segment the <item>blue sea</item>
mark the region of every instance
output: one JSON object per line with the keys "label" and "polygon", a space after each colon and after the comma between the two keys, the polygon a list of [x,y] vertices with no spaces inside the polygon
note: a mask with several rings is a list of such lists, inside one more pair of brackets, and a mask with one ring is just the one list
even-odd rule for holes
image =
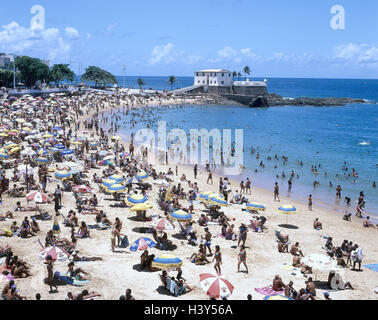
{"label": "blue sea", "polygon": [[[346,97],[367,99],[367,104],[355,104],[342,107],[301,107],[287,106],[258,109],[234,105],[226,106],[221,105],[187,106],[180,108],[162,108],[156,111],[160,120],[167,121],[167,130],[174,128],[181,128],[189,134],[190,129],[244,129],[244,178],[248,176],[254,185],[271,190],[276,180],[280,184],[281,194],[305,201],[311,193],[315,202],[342,211],[348,210],[354,214],[359,193],[363,190],[366,198],[366,212],[371,215],[378,215],[378,187],[373,188],[374,180],[378,185],[378,103],[378,80],[309,79],[291,79],[276,78],[268,80],[269,92],[279,94],[285,97]],[[146,83],[146,88],[159,89],[169,89],[166,77],[142,77]],[[294,179],[291,193],[288,193],[288,176],[292,170],[300,177]],[[123,120],[127,122],[131,119],[125,116],[120,122],[122,133],[129,135],[131,128],[126,125],[122,127]],[[192,85],[194,78],[178,78],[181,87]],[[126,86],[137,87],[136,82],[137,77],[125,77]],[[336,201],[336,185],[342,186],[342,201]],[[346,208],[343,203],[345,195],[352,199],[352,207]],[[288,162],[284,165],[281,160],[274,160],[275,154],[288,157]],[[259,161],[250,151],[252,147],[261,153]],[[141,121],[134,126],[133,131],[147,126]],[[353,167],[358,174],[358,178],[348,177]],[[320,174],[316,177],[310,168],[316,165]],[[319,185],[314,189],[313,180],[319,181]],[[265,163],[265,169],[259,166],[261,159]],[[345,161],[348,171],[342,170]],[[157,124],[151,124],[151,129],[156,129]],[[286,178],[282,179],[282,172],[286,173]],[[298,165],[298,161],[303,161],[303,166]],[[266,160],[268,156],[272,157],[271,161]],[[124,80],[120,78],[120,86]],[[329,186],[331,180],[333,187]]]}

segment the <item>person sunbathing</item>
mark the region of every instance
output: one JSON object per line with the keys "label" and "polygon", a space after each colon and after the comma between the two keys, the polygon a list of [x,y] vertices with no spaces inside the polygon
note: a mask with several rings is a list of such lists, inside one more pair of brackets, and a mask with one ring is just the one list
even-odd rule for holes
{"label": "person sunbathing", "polygon": [[24,188],[18,188],[17,185],[14,185],[14,188],[9,190],[8,191],[8,195],[11,197],[20,197],[24,196]]}
{"label": "person sunbathing", "polygon": [[7,219],[13,219],[13,217],[14,217],[12,212],[10,211],[8,211],[5,213],[0,214],[0,221],[5,221]]}
{"label": "person sunbathing", "polygon": [[78,252],[80,251],[74,251],[71,256],[70,259],[75,262],[86,261],[84,262],[101,261],[103,260],[103,258],[99,257],[87,257],[83,256],[83,257],[78,256]]}
{"label": "person sunbathing", "polygon": [[81,213],[85,215],[98,214],[100,211],[97,209],[93,207],[86,207],[81,205],[77,205],[77,209],[79,213]]}
{"label": "person sunbathing", "polygon": [[26,268],[25,264],[20,261],[18,261],[12,266],[11,270],[11,274],[15,277],[13,278],[26,278],[31,276],[31,274],[27,266]]}
{"label": "person sunbathing", "polygon": [[67,293],[67,297],[66,300],[89,300],[89,299],[93,300],[93,298],[102,296],[94,291],[90,292],[86,291],[88,290],[83,290],[82,292],[75,296],[70,292]]}
{"label": "person sunbathing", "polygon": [[86,275],[90,275],[87,272],[80,268],[73,268],[75,267],[75,263],[73,261],[68,264],[68,269],[67,273],[71,278],[75,278],[77,280],[89,280],[89,278],[87,277],[82,276],[82,274]]}
{"label": "person sunbathing", "polygon": [[283,282],[279,275],[276,275],[274,279],[273,278],[273,282],[272,289],[278,292],[283,291],[286,287],[286,286]]}
{"label": "person sunbathing", "polygon": [[21,204],[19,201],[16,203],[17,207],[15,209],[16,213],[17,211],[24,212],[32,212],[39,211],[39,208],[36,206],[32,207],[34,206],[29,206],[25,207],[21,206]]}
{"label": "person sunbathing", "polygon": [[82,220],[77,236],[80,238],[89,238],[90,236],[90,232],[85,222],[83,221]]}
{"label": "person sunbathing", "polygon": [[299,242],[297,242],[291,247],[290,252],[293,256],[294,255],[298,252],[303,258],[304,256],[302,252],[299,247]]}
{"label": "person sunbathing", "polygon": [[281,253],[288,253],[288,244],[283,242],[284,241],[280,241],[277,246],[278,248],[278,252]]}

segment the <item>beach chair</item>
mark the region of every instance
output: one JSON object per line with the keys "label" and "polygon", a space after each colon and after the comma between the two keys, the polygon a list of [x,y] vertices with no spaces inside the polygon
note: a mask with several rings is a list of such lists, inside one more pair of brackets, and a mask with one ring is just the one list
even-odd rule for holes
{"label": "beach chair", "polygon": [[167,277],[167,287],[166,287],[168,291],[176,297],[179,295],[179,288],[177,286],[176,282],[171,279],[172,278]]}
{"label": "beach chair", "polygon": [[280,230],[275,230],[276,241],[279,242],[284,242],[286,244],[290,244],[290,243],[289,241],[285,242],[282,238],[281,233],[280,235]]}

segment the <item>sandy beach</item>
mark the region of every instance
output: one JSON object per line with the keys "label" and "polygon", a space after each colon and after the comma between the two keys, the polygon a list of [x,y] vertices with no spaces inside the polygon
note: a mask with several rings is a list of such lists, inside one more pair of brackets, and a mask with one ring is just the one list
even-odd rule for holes
{"label": "sandy beach", "polygon": [[[208,227],[213,237],[211,247],[214,253],[216,244],[220,246],[222,254],[222,276],[233,284],[235,288],[229,300],[245,300],[250,293],[255,300],[261,300],[265,297],[253,289],[272,285],[274,276],[279,274],[285,284],[293,280],[293,287],[298,291],[306,286],[306,282],[310,276],[316,281],[316,299],[324,300],[323,293],[328,291],[333,300],[376,300],[378,296],[374,291],[378,284],[378,273],[365,267],[360,272],[340,267],[337,272],[353,285],[354,290],[347,289],[331,291],[326,287],[329,270],[321,270],[306,277],[299,271],[288,270],[287,265],[292,265],[293,257],[290,253],[278,253],[275,233],[277,229],[289,235],[290,246],[298,241],[305,257],[311,254],[327,254],[323,248],[327,237],[332,237],[334,246],[339,247],[345,239],[363,248],[363,265],[378,263],[378,229],[363,227],[363,220],[353,216],[351,222],[344,221],[340,213],[323,208],[314,204],[312,211],[308,210],[307,204],[281,196],[281,202],[276,202],[273,198],[273,190],[265,190],[254,187],[252,182],[251,195],[246,195],[249,201],[263,203],[267,210],[259,213],[267,218],[265,225],[267,229],[260,233],[254,232],[249,228],[246,242],[247,262],[249,273],[237,272],[238,254],[237,241],[227,240],[219,236],[221,232],[221,225],[209,225]],[[210,299],[199,285],[199,275],[205,273],[215,273],[213,262],[202,266],[191,263],[189,257],[198,250],[198,246],[194,247],[178,235],[180,230],[177,222],[174,222],[175,230],[167,232],[168,238],[177,249],[167,252],[180,258],[183,262],[182,271],[188,285],[193,288],[191,292],[175,297],[163,288],[160,277],[161,271],[151,272],[139,269],[140,257],[143,251],[130,252],[129,248],[117,248],[114,254],[111,250],[111,230],[90,230],[90,238],[78,239],[75,250],[79,252],[79,256],[102,257],[103,261],[87,262],[77,262],[76,266],[85,270],[89,275],[89,282],[80,287],[67,285],[58,287],[58,293],[49,293],[49,286],[43,282],[47,275],[46,266],[37,254],[42,250],[38,239],[43,243],[48,231],[52,229],[54,219],[47,221],[38,221],[40,229],[36,236],[25,239],[18,237],[0,237],[0,248],[9,245],[14,253],[29,265],[31,276],[15,280],[19,294],[31,300],[35,299],[36,293],[40,293],[43,300],[60,300],[66,298],[68,291],[78,295],[83,289],[101,294],[94,299],[117,300],[129,287],[136,300],[161,300],[170,299],[197,300]],[[117,216],[123,223],[122,234],[126,234],[131,245],[140,237],[148,237],[152,239],[152,235],[138,232],[137,228],[150,226],[151,222],[141,222],[135,221],[136,214],[128,208],[113,208],[112,195],[99,194],[99,186],[91,180],[93,175],[101,176],[106,167],[101,166],[97,169],[90,168],[83,179],[88,181],[99,199],[98,210],[103,210],[112,223]],[[185,174],[188,179],[197,183],[200,193],[211,191],[218,193],[219,176],[213,175],[214,185],[207,185],[207,171],[199,169],[198,178],[194,179],[193,167],[179,166],[177,175],[169,176],[173,181],[171,187],[180,183],[186,192],[190,189],[188,183],[180,181],[181,174]],[[14,220],[19,227],[25,218],[37,213],[31,212],[15,212],[16,202],[20,201],[22,206],[35,205],[27,201],[26,197],[14,198],[5,193],[2,197],[1,214],[10,211],[14,213],[14,218],[0,221],[0,229],[9,228]],[[70,106],[70,101],[66,100],[67,109],[62,114],[71,116],[70,124],[74,135],[76,122],[80,119],[80,127],[77,131],[77,137],[82,136],[82,131],[88,131],[88,138],[92,133],[96,139],[101,141],[101,137],[96,136],[96,130],[85,129],[83,123],[85,119],[91,120],[95,112],[95,100],[82,109],[84,115],[77,117],[74,110]],[[242,223],[249,225],[252,214],[242,210],[243,206],[236,204],[220,208],[235,226],[235,233]],[[159,188],[150,176],[145,182],[152,184],[152,190],[147,191],[147,196],[153,207],[146,215],[157,214],[161,217],[165,216],[158,204]],[[197,222],[201,214],[207,214],[205,207],[198,201],[194,202],[193,220],[198,239],[205,235],[204,227],[199,226]],[[77,211],[73,192],[63,192],[61,213],[66,217],[70,210]],[[288,216],[278,213],[277,208],[284,204],[290,204],[296,207],[298,213]],[[50,171],[51,180],[47,185],[47,194],[53,194],[57,185],[63,185]],[[83,221],[88,225],[96,224],[95,216],[77,213],[79,224]],[[63,227],[63,216],[58,216],[61,233],[58,237],[70,239],[70,228]],[[104,102],[99,107],[99,112],[123,107],[121,100],[120,104]],[[194,100],[163,99],[161,104],[194,104]],[[175,164],[165,165],[156,164],[152,167],[158,172],[167,172],[170,167],[175,172]],[[68,261],[58,262],[54,262],[54,271],[67,272]],[[231,198],[235,190],[239,190],[239,182],[237,177],[230,177]],[[41,204],[40,207],[54,217],[54,201],[49,204]],[[25,109],[21,109],[21,114],[14,115],[10,111],[7,117],[39,117],[25,114]],[[167,253],[156,248],[149,248],[149,253],[157,256]],[[312,223],[317,217],[323,226],[322,230],[315,230]],[[13,174],[13,167],[5,171],[5,176],[11,180]],[[179,199],[180,204],[184,207],[190,206],[188,200]],[[64,126],[68,132],[68,124],[61,124],[58,116],[56,125]],[[286,220],[296,228],[285,228]],[[24,149],[28,144],[25,139],[20,144]],[[117,166],[114,173],[124,175]],[[18,186],[25,186],[21,176]],[[2,288],[7,283],[3,278],[0,283]],[[170,271],[169,275],[176,276],[177,271]],[[150,106],[159,102],[149,101]],[[129,152],[129,147],[127,143],[124,148]],[[10,181],[9,185],[13,188],[14,182]],[[135,107],[142,105],[135,102]],[[38,182],[38,174],[34,178]],[[2,142],[7,143],[10,138]]]}

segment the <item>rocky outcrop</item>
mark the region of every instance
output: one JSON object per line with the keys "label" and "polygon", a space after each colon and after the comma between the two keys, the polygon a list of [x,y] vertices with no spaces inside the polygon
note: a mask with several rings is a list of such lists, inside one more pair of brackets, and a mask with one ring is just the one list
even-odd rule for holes
{"label": "rocky outcrop", "polygon": [[275,94],[269,94],[266,96],[269,106],[281,106],[285,105],[304,106],[343,106],[348,104],[357,103],[365,103],[366,101],[362,99],[342,98],[331,97],[329,98],[311,98],[307,97],[295,98],[283,98],[282,96]]}
{"label": "rocky outcrop", "polygon": [[269,107],[269,105],[268,100],[266,96],[259,96],[255,98],[254,98],[249,105],[252,108],[260,108]]}

